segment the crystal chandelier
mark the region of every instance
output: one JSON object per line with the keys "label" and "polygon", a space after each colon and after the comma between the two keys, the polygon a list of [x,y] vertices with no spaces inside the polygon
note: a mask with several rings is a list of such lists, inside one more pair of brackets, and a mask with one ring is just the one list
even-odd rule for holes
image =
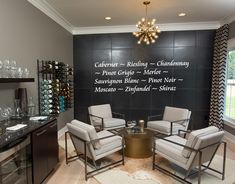
{"label": "crystal chandelier", "polygon": [[146,6],[145,13],[145,18],[142,18],[141,21],[138,22],[136,26],[139,30],[140,31],[133,32],[133,36],[134,35],[139,38],[138,42],[136,43],[141,44],[143,42],[148,45],[148,44],[153,43],[155,43],[155,39],[159,38],[158,37],[158,35],[156,34],[161,32],[158,26],[155,26],[155,19],[153,19],[150,21],[147,16],[147,7],[150,3],[150,1],[145,1],[142,3]]}

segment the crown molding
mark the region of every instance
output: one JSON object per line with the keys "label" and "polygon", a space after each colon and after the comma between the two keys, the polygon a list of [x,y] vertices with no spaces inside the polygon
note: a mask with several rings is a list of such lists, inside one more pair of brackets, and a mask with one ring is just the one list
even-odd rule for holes
{"label": "crown molding", "polygon": [[172,23],[162,24],[158,24],[158,25],[162,31],[179,31],[196,30],[207,30],[218,29],[220,26],[220,22],[218,21],[208,21],[206,22],[193,22],[177,23]]}
{"label": "crown molding", "polygon": [[[134,25],[128,25],[110,26],[106,26],[84,27],[73,27],[73,25],[68,21],[57,11],[45,0],[26,0],[33,5],[60,25],[68,31],[74,35],[85,34],[93,34],[114,33],[124,33],[133,32],[137,30],[136,26]],[[159,28],[160,27],[161,31],[173,31],[194,30],[203,30],[216,29],[220,27],[223,22],[221,21],[212,21],[210,22],[192,22],[180,23],[176,23],[158,24]],[[235,13],[234,15],[226,19],[226,21],[231,22],[235,19]]]}
{"label": "crown molding", "polygon": [[74,35],[85,34],[95,34],[112,33],[122,33],[133,32],[136,28],[136,26],[134,25],[121,25],[119,26],[102,26],[86,27],[74,27],[72,31],[73,36]]}
{"label": "crown molding", "polygon": [[64,28],[71,33],[72,33],[73,28],[72,24],[68,21],[57,11],[47,2],[44,0],[26,0],[41,11],[56,22],[57,23],[63,27]]}
{"label": "crown molding", "polygon": [[235,21],[235,13],[231,15],[232,16],[227,17],[220,21],[221,25],[233,23],[231,22]]}
{"label": "crown molding", "polygon": [[[136,31],[137,29],[135,25],[122,25],[118,26],[106,26],[86,27],[74,27],[72,31],[73,36],[74,35],[89,34],[95,34],[114,33],[124,33]],[[198,22],[178,23],[174,23],[162,24],[158,24],[159,27],[161,31],[174,31],[193,30],[206,30],[217,29],[219,28],[221,24],[217,21],[212,21],[214,22]]]}

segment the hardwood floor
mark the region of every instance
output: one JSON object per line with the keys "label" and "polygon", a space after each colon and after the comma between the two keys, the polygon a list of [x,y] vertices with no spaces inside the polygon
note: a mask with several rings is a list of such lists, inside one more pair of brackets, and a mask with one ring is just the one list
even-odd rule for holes
{"label": "hardwood floor", "polygon": [[[60,161],[57,167],[50,175],[44,183],[45,184],[99,184],[94,177],[90,178],[87,182],[85,181],[84,172],[84,168],[80,163],[76,161],[72,162],[67,165],[65,163],[65,155],[64,150],[60,146],[59,151],[59,157]],[[172,184],[176,183],[175,180],[165,175],[158,171],[152,171],[151,168],[151,163],[152,159],[151,157],[146,159],[137,159],[127,158],[126,156],[125,165],[126,166],[118,166],[118,169],[125,171],[129,173],[133,173],[139,170],[143,170],[148,172],[149,173],[156,179],[162,183],[167,184]],[[228,142],[227,157],[228,158],[234,160],[235,160],[235,144]],[[222,148],[220,148],[217,153],[219,155],[223,154],[222,153]],[[158,161],[162,162],[166,162],[166,160],[162,159]]]}
{"label": "hardwood floor", "polygon": [[87,182],[85,181],[84,172],[84,167],[82,167],[77,161],[71,162],[67,165],[66,165],[65,161],[65,157],[64,148],[63,150],[60,146],[59,153],[59,159],[60,161],[56,169],[50,175],[44,183],[45,184],[86,184],[99,184],[94,178],[90,178]]}

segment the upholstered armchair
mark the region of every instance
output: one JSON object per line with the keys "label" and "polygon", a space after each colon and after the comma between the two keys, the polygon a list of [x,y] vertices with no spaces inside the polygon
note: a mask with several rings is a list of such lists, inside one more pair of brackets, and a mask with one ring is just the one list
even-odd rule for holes
{"label": "upholstered armchair", "polygon": [[[194,174],[198,174],[198,184],[200,184],[202,171],[210,170],[222,175],[222,180],[224,180],[225,172],[226,147],[226,143],[221,141],[225,132],[219,130],[217,127],[212,126],[199,130],[193,131],[187,136],[188,140],[176,135],[170,136],[166,138],[163,138],[158,135],[156,137],[153,148],[153,171],[155,168],[166,174],[185,183],[191,183],[185,179],[187,179]],[[184,178],[174,174],[171,172],[159,166],[159,164],[155,163],[155,156],[156,154],[163,157],[187,171]],[[216,170],[210,167],[210,165],[215,155],[217,150],[222,143],[223,145],[223,163],[221,163],[221,171]],[[190,172],[194,169],[197,172]]]}
{"label": "upholstered armchair", "polygon": [[[172,107],[166,106],[164,110],[163,118],[162,115],[158,115],[148,116],[147,128],[151,130],[156,131],[162,134],[166,135],[170,135],[177,134],[178,132],[178,130],[187,130],[190,121],[191,111],[188,110],[188,109]],[[158,116],[158,119],[162,117],[162,120],[157,120],[156,119]]]}
{"label": "upholstered armchair", "polygon": [[[72,161],[76,158],[83,158],[85,163],[85,179],[93,175],[98,171],[111,166],[115,166],[121,163],[124,165],[124,141],[122,137],[116,133],[113,133],[109,131],[104,130],[97,133],[93,126],[74,119],[71,123],[67,123],[68,132],[66,132],[65,137],[65,144],[66,164]],[[102,158],[110,155],[121,150],[121,159],[113,162],[101,167],[97,167],[96,161]],[[76,156],[68,156],[68,146],[67,142],[68,138],[68,134],[70,135],[72,142],[76,152]],[[92,161],[95,168],[91,171],[88,172],[87,166],[88,164],[88,157]]]}
{"label": "upholstered armchair", "polygon": [[96,127],[100,127],[101,130],[108,130],[122,128],[126,126],[125,117],[123,114],[112,112],[110,104],[103,104],[101,105],[96,105],[88,107],[88,110],[91,124]]}

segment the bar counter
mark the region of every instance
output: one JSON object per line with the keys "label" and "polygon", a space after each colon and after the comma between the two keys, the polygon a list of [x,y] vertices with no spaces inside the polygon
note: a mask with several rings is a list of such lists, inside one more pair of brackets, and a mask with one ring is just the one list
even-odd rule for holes
{"label": "bar counter", "polygon": [[[0,122],[0,152],[1,152],[16,144],[26,137],[28,135],[40,128],[46,125],[55,120],[55,118],[53,117],[49,117],[45,120],[41,121],[30,121],[29,118],[25,118],[20,120],[10,120],[6,121],[6,120]],[[21,129],[15,131],[11,131],[5,129],[8,127],[10,127],[18,124],[26,124],[27,126]]]}

